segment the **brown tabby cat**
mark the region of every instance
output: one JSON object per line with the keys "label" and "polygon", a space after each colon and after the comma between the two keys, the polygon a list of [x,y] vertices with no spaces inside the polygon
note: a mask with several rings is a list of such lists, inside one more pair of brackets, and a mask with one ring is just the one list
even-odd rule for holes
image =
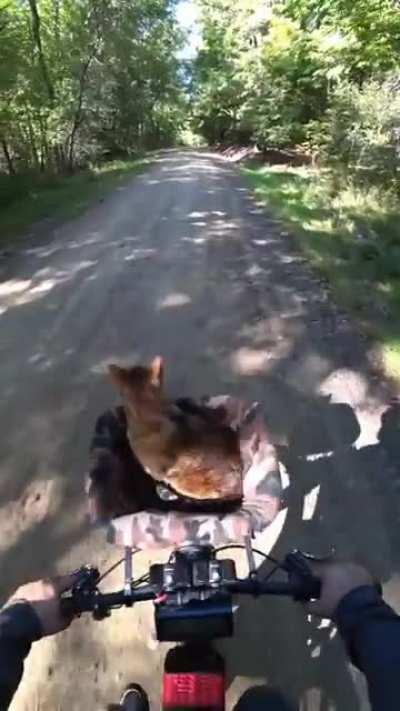
{"label": "brown tabby cat", "polygon": [[140,365],[126,368],[115,365],[109,365],[109,372],[113,381],[120,390],[127,419],[129,442],[134,453],[153,478],[170,486],[176,493],[189,498],[204,500],[227,500],[240,499],[242,495],[242,466],[238,436],[231,428],[221,423],[221,414],[205,407],[199,408],[198,413],[184,414],[163,395],[163,360],[157,356],[148,367]]}

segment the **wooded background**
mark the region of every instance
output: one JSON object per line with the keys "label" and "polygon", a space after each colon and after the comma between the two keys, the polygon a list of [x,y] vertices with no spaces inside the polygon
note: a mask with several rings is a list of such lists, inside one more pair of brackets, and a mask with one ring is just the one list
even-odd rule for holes
{"label": "wooded background", "polygon": [[398,188],[400,140],[400,5],[393,0],[284,0],[273,2],[258,0],[200,0],[203,45],[194,65],[194,124],[208,142],[241,143],[256,142],[261,149],[300,146],[318,159],[351,173],[356,179]]}
{"label": "wooded background", "polygon": [[3,153],[4,166],[10,175],[28,170],[66,172],[87,164],[91,160],[102,159],[175,142],[184,104],[177,52],[183,40],[173,14],[173,3],[167,0],[12,0],[0,6],[0,141]]}
{"label": "wooded background", "polygon": [[261,150],[300,147],[303,152],[362,182],[370,182],[396,191],[399,185],[400,127],[400,8],[395,0],[197,0],[202,46],[191,63],[178,58],[185,39],[175,19],[176,1],[167,0],[5,0],[0,8],[0,140],[2,151],[1,169],[10,175],[32,171],[66,173],[94,161],[179,142],[183,126],[189,126],[209,144],[256,144]]}

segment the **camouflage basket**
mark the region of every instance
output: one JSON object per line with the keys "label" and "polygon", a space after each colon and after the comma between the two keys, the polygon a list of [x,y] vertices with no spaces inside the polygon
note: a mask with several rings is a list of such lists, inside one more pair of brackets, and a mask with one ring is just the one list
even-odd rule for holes
{"label": "camouflage basket", "polygon": [[265,530],[275,518],[280,508],[282,487],[277,455],[258,403],[249,403],[227,396],[217,396],[206,401],[207,406],[226,409],[226,423],[239,433],[240,448],[243,465],[242,499],[234,505],[209,502],[190,501],[178,496],[169,497],[145,472],[130,450],[126,435],[126,424],[121,408],[104,414],[97,422],[92,447],[92,464],[86,486],[92,520],[108,523],[108,540],[117,545],[143,549],[168,548],[189,543],[219,545],[236,542]]}

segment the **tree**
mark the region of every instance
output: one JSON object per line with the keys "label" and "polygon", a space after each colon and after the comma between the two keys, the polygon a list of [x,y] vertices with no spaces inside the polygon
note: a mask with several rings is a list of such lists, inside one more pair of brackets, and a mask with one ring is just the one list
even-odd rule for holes
{"label": "tree", "polygon": [[49,100],[52,103],[55,97],[54,88],[49,73],[46,60],[44,56],[41,37],[41,23],[36,0],[28,0],[32,18],[32,23],[31,23],[33,38],[37,51],[40,70],[45,88],[46,88]]}
{"label": "tree", "polygon": [[203,45],[194,65],[193,80],[193,121],[196,128],[211,142],[255,142],[262,148],[270,147],[283,148],[303,144],[315,146],[321,142],[323,130],[333,126],[328,116],[341,85],[352,86],[362,92],[372,80],[377,87],[384,83],[388,72],[399,69],[400,55],[400,8],[395,0],[277,0],[268,3],[263,0],[200,0]]}
{"label": "tree", "polygon": [[173,141],[183,118],[185,103],[176,54],[182,40],[174,15],[174,0],[138,0],[134,4],[129,0],[21,0],[0,7],[0,142],[4,157],[3,166],[10,172],[35,170],[63,172],[114,153],[127,153]]}

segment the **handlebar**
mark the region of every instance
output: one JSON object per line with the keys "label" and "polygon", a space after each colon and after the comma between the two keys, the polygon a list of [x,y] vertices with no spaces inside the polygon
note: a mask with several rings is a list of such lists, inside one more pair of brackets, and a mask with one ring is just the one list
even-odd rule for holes
{"label": "handlebar", "polygon": [[[135,603],[153,600],[158,607],[165,605],[185,606],[189,602],[201,605],[206,600],[221,597],[229,598],[233,595],[259,595],[288,596],[303,602],[320,597],[320,581],[312,573],[303,554],[297,552],[287,555],[281,567],[288,575],[288,581],[259,580],[254,574],[244,579],[237,579],[233,561],[228,560],[218,561],[215,557],[215,551],[210,548],[189,553],[177,550],[175,562],[162,565],[155,565],[150,568],[150,583],[136,587],[131,581],[123,590],[109,593],[101,593],[97,587],[100,576],[96,568],[83,568],[81,580],[72,590],[68,596],[61,599],[61,609],[66,616],[76,616],[86,612],[92,612],[97,619],[107,616],[112,609],[120,607],[132,607]],[[210,568],[204,569],[211,564],[214,577],[210,574]]]}
{"label": "handlebar", "polygon": [[[137,602],[156,600],[156,592],[149,586],[144,586],[139,590],[134,590],[128,593],[124,590],[104,594],[97,591],[89,593],[81,593],[77,592],[67,597],[61,598],[60,604],[62,613],[67,617],[79,615],[86,612],[105,613],[113,609],[125,606],[130,607]],[[99,618],[103,616],[99,614]]]}
{"label": "handlebar", "polygon": [[238,581],[229,586],[231,592],[238,594],[246,594],[256,596],[262,595],[283,596],[289,596],[296,600],[301,600],[305,601],[318,598],[320,596],[321,586],[319,579],[313,577],[306,581],[273,581],[265,582],[250,578]]}
{"label": "handlebar", "polygon": [[[61,611],[66,616],[77,616],[83,613],[92,612],[101,619],[110,610],[122,607],[132,607],[136,602],[153,601],[157,602],[161,596],[159,591],[155,591],[151,586],[144,586],[139,589],[128,592],[122,590],[117,592],[105,593],[96,592],[89,594],[82,593],[61,599]],[[304,599],[305,588],[301,584],[288,582],[264,582],[250,579],[248,580],[239,580],[226,586],[226,591],[233,594],[257,596],[265,595],[278,596],[287,596],[297,600]],[[306,599],[318,598],[320,582],[315,580],[315,594]]]}

